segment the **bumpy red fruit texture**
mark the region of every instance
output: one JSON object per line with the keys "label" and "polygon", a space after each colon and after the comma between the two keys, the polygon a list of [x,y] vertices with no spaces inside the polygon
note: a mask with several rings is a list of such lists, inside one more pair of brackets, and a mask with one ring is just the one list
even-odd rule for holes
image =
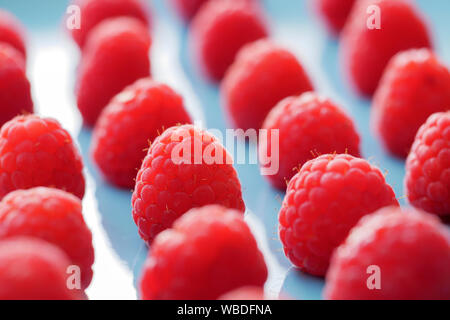
{"label": "bumpy red fruit texture", "polygon": [[239,301],[252,300],[267,300],[265,296],[264,289],[263,287],[249,286],[245,287],[243,287],[229,292],[221,296],[218,300],[235,300]]}
{"label": "bumpy red fruit texture", "polygon": [[132,198],[133,218],[138,227],[140,236],[149,243],[153,240],[158,233],[172,226],[173,222],[190,209],[210,204],[217,204],[244,212],[245,206],[242,197],[241,186],[230,156],[225,149],[214,136],[191,125],[186,125],[169,128],[152,143],[137,175],[135,188]]}
{"label": "bumpy red fruit texture", "polygon": [[224,107],[236,128],[249,129],[260,129],[267,114],[278,102],[287,97],[314,90],[311,83],[303,68],[295,56],[287,50],[275,44],[269,40],[260,40],[244,47],[238,55],[234,63],[228,71],[223,82],[221,90]]}
{"label": "bumpy red fruit texture", "polygon": [[256,2],[248,0],[217,0],[209,2],[202,7],[194,19],[191,26],[191,35],[192,47],[199,64],[203,72],[213,81],[220,81],[224,77],[225,73],[233,62],[238,52],[243,46],[247,44],[268,36],[268,32],[266,26],[265,21]]}
{"label": "bumpy red fruit texture", "polygon": [[155,82],[149,78],[139,80],[128,87],[114,98],[102,113],[94,129],[92,147],[92,156],[105,177],[112,183],[121,187],[133,188],[135,183],[135,177],[145,155],[150,142],[152,141],[167,128],[180,124],[191,123],[191,119],[184,106],[182,97],[166,85]]}
{"label": "bumpy red fruit texture", "polygon": [[140,283],[141,298],[151,300],[214,300],[229,291],[244,286],[262,286],[267,278],[267,268],[262,254],[259,250],[255,240],[240,212],[215,205],[210,205],[192,210],[175,222],[173,229],[166,230],[155,239],[149,256],[144,267]]}
{"label": "bumpy red fruit texture", "polygon": [[361,95],[372,96],[376,89],[385,68],[392,56],[401,51],[416,48],[431,47],[432,43],[427,26],[422,16],[413,6],[410,1],[402,0],[395,1],[387,0],[364,0],[357,1],[346,25],[342,33],[340,48],[343,67],[346,74],[351,83]]}
{"label": "bumpy red fruit texture", "polygon": [[348,300],[450,300],[450,234],[447,228],[436,217],[422,212],[397,208],[385,208],[374,214],[363,218],[351,232],[346,241],[335,251],[326,281],[325,298],[329,299]]}
{"label": "bumpy red fruit texture", "polygon": [[25,68],[25,62],[22,54],[11,46],[7,44],[0,43],[0,104],[1,108],[0,115],[0,126],[20,114],[33,112],[33,104],[31,94],[30,84],[27,78]]}
{"label": "bumpy red fruit texture", "polygon": [[324,21],[330,31],[335,35],[339,34],[343,28],[354,5],[355,0],[312,0],[313,4],[320,15]]}
{"label": "bumpy red fruit texture", "polygon": [[196,14],[202,5],[208,1],[210,0],[172,0],[171,2],[181,17],[186,21],[190,21]]}
{"label": "bumpy red fruit texture", "polygon": [[150,67],[149,52],[151,41],[147,28],[140,21],[133,18],[123,17],[106,20],[99,24],[91,33],[88,39],[78,75],[77,94],[77,104],[85,122],[88,126],[93,126],[104,107],[108,104],[110,100],[127,86],[139,79],[150,76]]}
{"label": "bumpy red fruit texture", "polygon": [[[268,170],[272,167],[275,168],[273,161],[278,161],[279,169],[275,174],[266,175],[267,179],[271,182],[274,187],[285,190],[289,181],[306,161],[310,160],[322,154],[341,153],[347,153],[357,157],[360,157],[359,145],[360,139],[353,122],[349,116],[331,101],[309,91],[298,97],[290,97],[283,100],[270,112],[264,123],[263,128],[267,130],[267,140],[264,135],[259,143],[259,151],[261,159],[273,157],[272,161],[262,162],[262,167]],[[271,140],[276,130],[280,140]],[[274,144],[278,144],[278,151]]]}
{"label": "bumpy red fruit texture", "polygon": [[26,54],[25,33],[22,25],[13,15],[6,11],[0,9],[0,42],[9,44],[17,50],[23,55],[23,58],[26,58]]}
{"label": "bumpy red fruit texture", "polygon": [[427,119],[433,113],[450,110],[450,70],[440,62],[434,54],[426,48],[418,50],[409,50],[398,54],[390,62],[375,95],[372,110],[372,124],[373,130],[381,139],[386,148],[393,154],[403,158],[408,155],[418,129]]}
{"label": "bumpy red fruit texture", "polygon": [[4,124],[0,132],[0,199],[8,193],[17,189],[27,189],[38,186],[52,187],[64,190],[73,194],[81,199],[84,195],[85,185],[82,159],[70,135],[56,120],[49,118],[41,118],[35,115],[19,116]]}
{"label": "bumpy red fruit texture", "polygon": [[438,215],[450,215],[450,111],[433,114],[419,130],[412,148],[406,163],[405,189],[409,201],[413,206]]}
{"label": "bumpy red fruit texture", "polygon": [[296,267],[313,275],[324,276],[327,270],[332,253],[346,238],[351,228],[358,222],[361,217],[386,206],[398,205],[395,195],[391,187],[387,184],[381,171],[364,160],[350,155],[340,154],[342,155],[324,155],[306,163],[290,182],[279,215],[279,231],[286,255]]}
{"label": "bumpy red fruit texture", "polygon": [[0,241],[0,300],[70,300],[83,299],[78,290],[72,290],[67,287],[67,269],[71,262],[63,251],[57,247],[40,239],[21,237]]}
{"label": "bumpy red fruit texture", "polygon": [[80,8],[80,28],[73,28],[70,30],[73,38],[80,48],[84,47],[91,32],[99,23],[110,18],[120,17],[122,16],[135,18],[139,20],[148,27],[149,23],[149,11],[142,0],[75,0],[72,2]]}
{"label": "bumpy red fruit texture", "polygon": [[27,190],[19,190],[9,193],[0,203],[0,239],[18,236],[27,236],[39,238],[60,247],[68,256],[73,264],[81,268],[81,283],[83,290],[90,284],[93,274],[91,267],[94,261],[94,252],[91,233],[84,221],[80,199],[64,191],[51,188],[40,187]]}

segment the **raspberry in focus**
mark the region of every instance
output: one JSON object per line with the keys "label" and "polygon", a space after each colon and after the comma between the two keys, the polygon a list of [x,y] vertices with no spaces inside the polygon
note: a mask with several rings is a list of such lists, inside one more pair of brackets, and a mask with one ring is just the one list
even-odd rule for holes
{"label": "raspberry in focus", "polygon": [[[400,0],[396,1],[386,0],[364,0],[357,1],[343,30],[340,40],[340,53],[344,70],[353,87],[361,94],[367,96],[372,96],[376,89],[385,68],[391,58],[397,53],[409,49],[431,47],[432,43],[427,26],[424,19],[418,10],[413,6],[411,1]],[[376,22],[367,11],[370,6],[375,6],[379,8],[380,18],[380,23],[377,27]],[[372,25],[368,29],[368,23]]]}
{"label": "raspberry in focus", "polygon": [[385,182],[385,178],[380,170],[363,159],[344,154],[338,155],[323,155],[305,163],[298,173],[291,179],[279,215],[279,235],[284,247],[284,252],[294,265],[304,271],[317,276],[324,276],[327,270],[332,253],[346,238],[351,228],[358,222],[361,217],[386,206],[398,205],[395,195],[391,187]]}
{"label": "raspberry in focus", "polygon": [[404,158],[408,155],[418,129],[427,119],[433,113],[450,110],[450,70],[440,62],[434,53],[427,49],[409,50],[398,54],[392,59],[387,68],[374,97],[371,119],[373,131],[379,136],[387,149],[396,156]]}
{"label": "raspberry in focus", "polygon": [[215,0],[208,2],[202,6],[192,22],[191,29],[191,36],[192,46],[199,65],[204,73],[212,80],[218,82],[224,77],[225,73],[233,62],[238,52],[243,46],[247,44],[268,36],[268,33],[265,21],[256,1],[244,0]]}
{"label": "raspberry in focus", "polygon": [[77,93],[77,104],[85,123],[93,127],[103,109],[116,94],[139,79],[150,76],[150,66],[149,53],[151,40],[146,26],[136,19],[127,17],[121,17],[102,21],[90,34],[82,59],[78,76]]}
{"label": "raspberry in focus", "polygon": [[34,115],[17,116],[2,126],[0,133],[0,199],[11,191],[19,189],[27,189],[38,186],[54,187],[69,192],[82,199],[85,191],[85,182],[83,174],[83,165],[81,157],[70,135],[56,120],[49,118],[44,118]]}
{"label": "raspberry in focus", "polygon": [[410,203],[415,207],[441,216],[450,215],[450,111],[433,114],[419,130],[411,151],[407,159],[406,166],[405,189]]}
{"label": "raspberry in focus", "polygon": [[145,155],[150,142],[152,141],[167,128],[180,124],[191,123],[191,119],[184,106],[182,97],[166,85],[158,83],[149,78],[145,78],[137,81],[116,96],[103,111],[94,129],[91,151],[93,158],[105,177],[114,184],[121,187],[133,188],[135,183],[135,177]]}
{"label": "raspberry in focus", "polygon": [[150,244],[159,232],[170,227],[176,219],[192,208],[215,204],[245,212],[245,207],[242,197],[241,186],[236,171],[233,166],[231,157],[226,150],[214,136],[191,125],[173,127],[168,129],[152,143],[137,175],[136,186],[132,197],[133,217],[143,240]]}
{"label": "raspberry in focus", "polygon": [[[437,218],[432,215],[409,209],[391,208],[384,208],[377,213],[364,217],[352,231],[346,241],[335,251],[326,280],[325,298],[340,300],[450,300],[450,234],[448,230]],[[368,279],[375,272],[379,272],[379,289],[369,289],[368,284],[372,286],[376,285],[376,278]],[[378,268],[370,271],[369,266]]]}
{"label": "raspberry in focus", "polygon": [[185,21],[189,22],[196,14],[201,7],[205,3],[210,0],[172,0],[171,2],[178,13]]}
{"label": "raspberry in focus", "polygon": [[[278,130],[279,138],[278,154],[279,170],[275,175],[266,176],[273,186],[285,191],[287,183],[294,176],[296,172],[305,162],[314,158],[321,154],[342,153],[348,153],[356,157],[360,157],[359,145],[360,139],[352,119],[330,100],[311,92],[307,92],[298,97],[289,97],[283,100],[271,110],[263,125],[263,129],[267,130],[267,139],[261,138],[259,145],[260,155],[271,156],[273,130]],[[271,167],[271,163],[263,163],[263,167]]]}
{"label": "raspberry in focus", "polygon": [[5,43],[10,45],[20,52],[23,56],[25,59],[27,54],[26,55],[25,33],[24,29],[21,23],[17,19],[17,18],[7,11],[0,9],[0,42]]}
{"label": "raspberry in focus", "polygon": [[176,221],[172,229],[166,230],[157,237],[152,245],[150,253],[143,270],[140,283],[141,298],[147,300],[213,300],[230,291],[245,286],[262,286],[267,278],[267,268],[262,254],[259,250],[256,241],[244,220],[241,212],[214,205],[193,209]]}
{"label": "raspberry in focus", "polygon": [[343,28],[347,20],[354,5],[355,0],[312,0],[312,2],[316,8],[321,17],[328,28],[334,35],[339,35]]}
{"label": "raspberry in focus", "polygon": [[239,53],[235,61],[226,74],[221,88],[224,107],[234,126],[245,130],[250,129],[260,129],[267,114],[278,102],[287,97],[301,94],[314,89],[302,66],[294,55],[287,50],[275,44],[270,40],[260,40],[245,46]]}
{"label": "raspberry in focus", "polygon": [[264,287],[248,286],[247,287],[243,287],[238,289],[233,290],[221,296],[218,300],[233,300],[237,301],[256,300],[267,300],[264,291]]}
{"label": "raspberry in focus", "polygon": [[85,223],[82,213],[81,199],[61,190],[42,187],[38,187],[27,190],[18,190],[10,193],[0,201],[0,240],[18,236],[26,236],[39,238],[60,247],[70,259],[72,264],[78,266],[81,270],[81,285],[83,289],[87,288],[91,281],[93,274],[91,267],[94,261],[94,252],[91,232]]}

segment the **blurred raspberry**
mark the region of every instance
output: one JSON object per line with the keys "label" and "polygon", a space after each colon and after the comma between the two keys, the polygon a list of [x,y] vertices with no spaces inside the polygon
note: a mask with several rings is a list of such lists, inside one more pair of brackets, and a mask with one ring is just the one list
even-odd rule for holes
{"label": "blurred raspberry", "polygon": [[8,193],[17,189],[27,189],[38,186],[54,187],[71,193],[82,199],[84,194],[85,185],[82,159],[70,135],[56,120],[49,118],[41,118],[35,115],[19,116],[4,124],[0,132],[0,199]]}
{"label": "blurred raspberry", "polygon": [[175,8],[181,17],[186,21],[190,21],[196,14],[203,4],[210,0],[171,0],[172,3]]}
{"label": "blurred raspberry", "polygon": [[256,300],[269,300],[265,298],[264,287],[248,286],[247,287],[243,287],[238,289],[233,290],[221,296],[218,300],[233,300],[237,301]]}
{"label": "blurred raspberry", "polygon": [[294,55],[287,50],[275,44],[269,40],[259,40],[244,47],[239,53],[234,63],[229,69],[224,79],[221,90],[224,107],[236,128],[249,129],[259,129],[270,110],[281,100],[292,95],[299,95],[304,92],[313,90],[311,83],[303,68]]}
{"label": "blurred raspberry", "polygon": [[408,155],[418,129],[427,119],[431,114],[442,111],[450,110],[450,70],[438,60],[434,53],[425,48],[418,50],[411,50],[400,53],[393,57],[386,70],[375,95],[372,110],[372,126],[374,130],[381,138],[387,149],[396,156],[404,157]]}
{"label": "blurred raspberry", "polygon": [[286,255],[296,267],[313,275],[324,276],[327,270],[332,253],[346,238],[350,230],[359,220],[363,216],[371,213],[385,206],[398,205],[395,195],[391,187],[387,184],[381,171],[370,164],[365,160],[348,155],[324,155],[307,162],[291,180],[279,215],[279,231]]}
{"label": "blurred raspberry", "polygon": [[133,188],[135,181],[135,177],[145,155],[150,141],[152,141],[167,128],[180,124],[191,123],[191,119],[184,107],[182,98],[168,86],[156,82],[149,78],[145,78],[136,82],[117,95],[103,111],[94,129],[92,145],[91,149],[94,160],[106,178],[113,183],[121,187]]}
{"label": "blurred raspberry", "polygon": [[77,96],[77,104],[85,122],[88,126],[93,126],[104,107],[108,104],[110,100],[127,86],[139,79],[150,75],[150,68],[149,51],[151,43],[150,36],[145,26],[140,21],[133,18],[123,17],[106,20],[93,29],[88,39],[78,75]]}
{"label": "blurred raspberry", "polygon": [[331,32],[335,35],[337,35],[341,32],[354,5],[355,0],[312,0],[313,4]]}
{"label": "blurred raspberry", "polygon": [[262,286],[267,278],[267,269],[264,259],[250,230],[244,221],[241,212],[214,205],[193,209],[176,221],[172,229],[166,230],[155,239],[142,273],[140,284],[141,298],[148,300],[213,300],[230,291],[244,286]]}
{"label": "blurred raspberry", "polygon": [[[325,295],[326,299],[349,300],[436,300],[450,300],[450,234],[444,225],[440,224],[439,220],[431,215],[408,209],[392,208],[385,208],[374,214],[363,218],[351,232],[346,241],[335,251],[326,280]],[[380,288],[369,289],[369,284],[376,285],[375,281],[369,281],[374,272],[379,272],[380,280]],[[370,271],[370,266],[376,266],[375,271]]]}
{"label": "blurred raspberry", "polygon": [[10,13],[1,9],[0,10],[0,42],[5,43],[10,45],[20,52],[23,56],[23,58],[26,58],[26,54],[25,33],[24,29],[21,23]]}
{"label": "blurred raspberry", "polygon": [[433,114],[419,130],[411,152],[408,157],[406,164],[406,170],[405,187],[408,198],[412,205],[423,210],[440,215],[450,215],[450,111]]}

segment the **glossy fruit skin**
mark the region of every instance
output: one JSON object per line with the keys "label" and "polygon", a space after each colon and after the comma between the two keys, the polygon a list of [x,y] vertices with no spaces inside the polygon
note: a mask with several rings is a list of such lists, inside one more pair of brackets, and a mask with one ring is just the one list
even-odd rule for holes
{"label": "glossy fruit skin", "polygon": [[214,300],[225,293],[243,286],[262,286],[267,278],[267,268],[262,254],[259,250],[255,239],[244,221],[242,212],[216,205],[204,206],[206,207],[192,209],[175,222],[172,229],[167,230],[158,235],[153,244],[141,276],[140,287],[141,298],[145,300]]}
{"label": "glossy fruit skin", "polygon": [[27,189],[39,186],[53,187],[70,192],[82,200],[85,190],[85,184],[82,159],[70,134],[55,120],[51,118],[42,118],[36,115],[17,116],[3,125],[0,132],[0,199],[10,192],[19,189]]}
{"label": "glossy fruit skin", "polygon": [[129,86],[113,98],[109,104],[103,111],[94,129],[91,150],[92,157],[106,179],[117,186],[130,189],[134,187],[136,175],[148,148],[150,143],[167,128],[180,124],[192,123],[190,116],[184,107],[183,98],[168,86],[154,81],[150,78],[143,78]]}
{"label": "glossy fruit skin", "polygon": [[348,18],[355,3],[355,0],[310,0],[326,25],[329,30],[333,35],[338,36],[342,30]]}
{"label": "glossy fruit skin", "polygon": [[269,300],[265,298],[264,288],[262,287],[251,286],[247,286],[234,290],[233,290],[221,296],[218,300],[242,301],[255,300]]}
{"label": "glossy fruit skin", "polygon": [[415,49],[402,52],[393,57],[387,68],[374,97],[371,118],[373,132],[379,136],[382,142],[389,152],[401,158],[406,158],[412,145],[417,131],[432,113],[450,110],[450,71],[436,56],[433,52],[427,49],[413,50]]}
{"label": "glossy fruit skin", "polygon": [[77,105],[83,117],[85,124],[89,126],[94,126],[101,112],[115,95],[119,93],[127,86],[139,79],[150,76],[150,65],[149,52],[151,44],[151,39],[146,26],[136,19],[127,17],[120,17],[106,20],[101,23],[92,30],[85,48],[79,70],[76,94],[77,98]]}
{"label": "glossy fruit skin", "polygon": [[[370,97],[374,94],[386,66],[391,58],[397,53],[405,50],[417,48],[432,48],[432,42],[428,28],[423,17],[410,1],[402,0],[397,1],[385,0],[364,0],[356,2],[340,38],[340,53],[343,70],[354,89],[361,95]],[[369,8],[372,13],[374,8],[379,8],[380,16],[379,30],[372,22],[377,22],[372,18],[377,16],[377,13],[367,14]]]}
{"label": "glossy fruit skin", "polygon": [[[150,244],[158,233],[172,226],[173,222],[192,208],[200,207],[210,204],[217,204],[243,212],[245,211],[245,205],[242,198],[241,186],[236,171],[232,165],[232,159],[225,149],[215,137],[207,132],[190,125],[184,125],[169,128],[152,143],[137,175],[135,188],[132,196],[133,218],[138,228],[139,233],[143,240]],[[208,157],[214,152],[218,157]],[[178,155],[183,155],[178,160]]]}
{"label": "glossy fruit skin", "polygon": [[411,151],[407,159],[406,166],[405,189],[409,201],[414,207],[442,216],[446,216],[450,215],[450,111],[432,114],[418,131]]}
{"label": "glossy fruit skin", "polygon": [[190,22],[194,17],[202,6],[207,2],[210,0],[171,0],[173,6],[181,17],[187,22]]}
{"label": "glossy fruit skin", "polygon": [[259,40],[244,47],[239,53],[235,61],[228,71],[221,86],[222,104],[231,122],[235,128],[248,129],[260,129],[266,116],[275,105],[284,98],[313,90],[312,84],[302,66],[292,53],[269,40]]}
{"label": "glossy fruit skin", "polygon": [[16,17],[7,11],[1,10],[0,8],[0,42],[8,44],[12,46],[22,54],[25,60],[27,55],[26,49],[25,36],[25,32],[23,27]]}
{"label": "glossy fruit skin", "polygon": [[365,160],[344,154],[336,155],[323,155],[307,162],[291,180],[279,214],[279,233],[286,255],[296,267],[312,275],[322,276],[326,274],[333,251],[344,241],[352,227],[356,225],[360,218],[386,206],[398,206],[398,202],[392,189],[385,181],[383,174],[377,167],[373,166]]}
{"label": "glossy fruit skin", "polygon": [[[324,294],[325,299],[346,300],[450,300],[450,232],[435,216],[423,212],[410,209],[390,208],[384,208],[374,214],[364,217],[352,231],[346,241],[336,250],[327,276]],[[380,286],[370,290],[368,285],[372,286],[376,285],[376,277],[378,273]]]}

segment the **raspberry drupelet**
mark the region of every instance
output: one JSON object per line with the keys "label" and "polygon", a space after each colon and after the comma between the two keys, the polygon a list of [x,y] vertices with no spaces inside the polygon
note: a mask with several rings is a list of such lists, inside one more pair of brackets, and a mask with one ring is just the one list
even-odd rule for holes
{"label": "raspberry drupelet", "polygon": [[178,13],[185,21],[189,22],[194,17],[201,7],[202,6],[209,0],[171,0],[172,4]]}
{"label": "raspberry drupelet", "polygon": [[268,273],[264,258],[258,248],[257,243],[245,221],[241,212],[216,205],[212,205],[193,209],[176,221],[172,229],[167,230],[158,235],[153,244],[148,258],[144,267],[140,282],[141,299],[152,300],[213,300],[230,291],[245,286],[263,286],[267,278]]}
{"label": "raspberry drupelet", "polygon": [[329,30],[336,36],[341,32],[348,18],[356,0],[310,0],[321,17]]}
{"label": "raspberry drupelet", "polygon": [[328,299],[347,300],[450,300],[450,232],[437,218],[429,214],[409,209],[403,209],[391,207],[382,209],[378,212],[363,218],[351,232],[347,239],[335,252],[327,276],[324,296]]}
{"label": "raspberry drupelet", "polygon": [[411,151],[407,159],[406,166],[405,189],[410,203],[415,207],[437,215],[446,216],[450,215],[450,111],[433,114],[419,130]]}
{"label": "raspberry drupelet", "polygon": [[85,191],[85,182],[83,174],[83,165],[81,157],[70,135],[56,120],[49,118],[42,118],[36,115],[25,115],[16,117],[2,126],[0,133],[0,199],[12,191],[18,189],[27,189],[38,186],[54,187],[69,192],[82,199]]}
{"label": "raspberry drupelet", "polygon": [[[360,157],[359,145],[360,139],[352,119],[330,100],[320,96],[315,93],[309,92],[297,97],[290,97],[283,100],[271,110],[263,125],[263,129],[267,130],[267,139],[262,138],[259,143],[260,156],[267,155],[272,148],[272,136],[273,130],[278,130],[279,137],[278,158],[275,157],[279,164],[279,171],[274,175],[266,176],[273,186],[285,191],[287,183],[294,176],[296,172],[305,162],[314,158],[321,154],[342,153],[348,153],[356,157]],[[270,167],[272,163],[264,163],[263,167]]]}
{"label": "raspberry drupelet", "polygon": [[135,183],[136,174],[146,154],[146,149],[153,140],[167,128],[177,125],[191,123],[191,119],[184,106],[182,97],[166,85],[158,83],[148,77],[137,81],[117,95],[102,112],[94,130],[91,152],[95,162],[107,180],[120,187],[132,188]]}
{"label": "raspberry drupelet", "polygon": [[80,199],[64,191],[52,188],[38,187],[27,190],[17,190],[8,194],[0,203],[0,239],[4,239],[19,236],[27,236],[39,238],[49,242],[61,248],[71,260],[71,264],[79,267],[81,271],[81,285],[82,289],[88,288],[93,275],[91,267],[94,261],[94,249],[92,243],[92,235],[85,222],[82,213],[82,208]]}
{"label": "raspberry drupelet", "polygon": [[323,155],[305,163],[298,173],[291,179],[279,215],[279,232],[286,256],[290,259],[293,264],[302,270],[317,276],[324,276],[327,270],[332,253],[346,238],[351,228],[358,222],[361,217],[386,206],[398,205],[395,195],[391,187],[387,184],[381,171],[364,160],[345,154],[339,155]]}
{"label": "raspberry drupelet", "polygon": [[1,9],[0,10],[0,42],[8,44],[12,46],[22,54],[24,59],[26,58],[26,53],[25,32],[23,27],[19,21],[10,13]]}

